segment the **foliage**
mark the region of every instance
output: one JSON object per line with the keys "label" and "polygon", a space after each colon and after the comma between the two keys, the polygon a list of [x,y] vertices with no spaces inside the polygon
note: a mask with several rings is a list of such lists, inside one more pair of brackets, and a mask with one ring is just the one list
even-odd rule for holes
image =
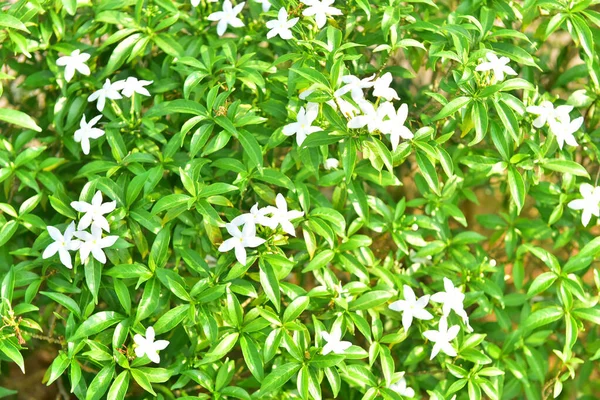
{"label": "foliage", "polygon": [[[1,302],[0,355],[3,374],[13,362],[26,374],[24,360],[45,345],[56,349],[43,381],[49,385],[59,382],[79,399],[283,399],[401,399],[412,387],[416,398],[499,399],[594,398],[598,392],[600,253],[597,223],[598,198],[582,184],[597,185],[600,89],[600,22],[599,1],[535,0],[520,1],[336,0],[323,28],[319,17],[302,14],[316,1],[274,1],[266,13],[261,2],[248,0],[222,37],[209,15],[222,10],[225,2],[153,0],[21,0],[2,3],[0,15],[0,93],[0,256]],[[76,233],[69,248],[74,269],[65,268],[58,254],[41,256],[52,242],[50,226],[61,232],[84,217],[70,202],[91,202],[97,190],[114,209],[105,214],[111,231],[97,230],[107,246],[97,247],[91,234]],[[277,226],[258,225],[244,236],[264,240],[245,247],[247,262],[221,245],[232,236],[224,226],[256,205],[274,219],[278,193],[291,214]],[[376,125],[375,107],[386,108],[365,79],[363,89],[339,95],[347,76],[381,79],[389,72],[393,77],[392,111],[408,106],[408,115],[382,116],[388,124]],[[395,304],[411,295],[432,300],[408,328]],[[535,108],[544,101],[572,107],[554,121],[534,125]],[[267,37],[267,23],[284,7],[293,38]],[[429,359],[443,325],[459,334],[438,355]],[[485,65],[491,53],[507,59],[505,80]],[[103,105],[95,102],[107,80],[122,85]],[[150,82],[127,95],[123,85],[129,76]],[[90,55],[79,68],[64,58],[76,50]],[[446,277],[459,297],[444,296]],[[304,139],[297,131],[316,126]],[[459,301],[452,308],[435,300]],[[82,243],[93,253],[86,261]],[[13,393],[0,387],[0,397]]]}

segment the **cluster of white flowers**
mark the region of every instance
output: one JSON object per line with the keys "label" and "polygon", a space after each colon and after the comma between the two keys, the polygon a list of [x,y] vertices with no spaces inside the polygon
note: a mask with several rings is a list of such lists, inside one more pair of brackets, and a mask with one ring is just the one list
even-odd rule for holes
{"label": "cluster of white flowers", "polygon": [[[244,8],[245,2],[241,2],[234,7],[230,0],[225,0],[222,7],[222,11],[213,12],[208,17],[209,21],[217,22],[217,35],[222,36],[226,31],[228,26],[239,28],[245,26],[243,22],[238,16]],[[342,15],[342,11],[332,6],[336,0],[304,0],[303,3],[308,7],[302,11],[302,15],[314,17],[317,26],[320,30],[325,25],[328,17]],[[290,19],[286,7],[281,7],[278,13],[278,19],[267,21],[266,26],[270,30],[267,35],[267,40],[279,35],[283,40],[288,40],[292,38],[291,28],[299,21],[298,17]],[[256,0],[256,2],[261,3],[263,12],[268,12],[272,4],[267,0]],[[192,5],[195,6],[200,2],[192,1]]]}
{"label": "cluster of white flowers", "polygon": [[[75,201],[71,203],[71,207],[77,211],[85,214],[80,218],[76,231],[75,222],[70,222],[63,235],[57,227],[49,226],[47,228],[50,237],[55,241],[47,246],[42,255],[42,259],[47,259],[58,253],[61,263],[67,268],[72,269],[72,262],[70,252],[79,250],[80,258],[82,263],[86,262],[90,254],[97,260],[103,264],[106,263],[106,256],[103,249],[112,246],[117,240],[119,236],[102,236],[102,231],[110,232],[110,228],[108,222],[104,216],[114,210],[116,206],[116,201],[103,203],[101,191],[97,191],[93,198],[91,203],[80,201]],[[86,231],[87,227],[91,227],[90,232]]]}
{"label": "cluster of white flowers", "polygon": [[568,207],[574,210],[582,210],[582,225],[587,226],[592,216],[600,217],[600,186],[593,186],[587,183],[582,183],[579,188],[580,193],[583,198],[570,201]]}
{"label": "cluster of white flowers", "polygon": [[458,325],[448,327],[448,316],[452,310],[460,317],[466,325],[468,330],[472,331],[463,303],[465,296],[453,283],[450,279],[444,277],[444,287],[445,291],[436,293],[431,296],[427,295],[417,298],[412,288],[406,285],[403,286],[404,300],[398,300],[388,306],[392,311],[402,312],[402,324],[405,331],[408,331],[414,318],[422,320],[429,320],[433,319],[433,315],[424,308],[428,305],[430,299],[434,302],[442,304],[442,315],[438,324],[438,330],[430,330],[423,333],[424,337],[434,343],[430,359],[432,359],[441,351],[450,356],[455,357],[457,354],[450,342],[455,339],[460,329]]}
{"label": "cluster of white flowers", "polygon": [[573,120],[569,116],[574,107],[569,105],[562,105],[555,108],[551,101],[544,101],[538,106],[530,106],[526,108],[527,112],[539,116],[533,121],[533,126],[538,129],[547,124],[551,133],[555,136],[560,149],[562,149],[565,143],[570,146],[579,146],[574,135],[581,127],[584,121],[584,117],[579,117]]}
{"label": "cluster of white flowers", "polygon": [[[112,100],[120,99],[124,96],[130,98],[136,93],[146,96],[150,96],[149,91],[144,87],[153,83],[153,81],[139,80],[133,76],[126,79],[117,81],[112,84],[107,78],[102,88],[91,94],[88,98],[88,102],[96,101],[96,108],[102,113],[107,99]],[[77,143],[81,143],[82,150],[85,155],[89,154],[90,148],[90,139],[97,139],[105,134],[103,130],[94,127],[101,120],[101,115],[94,117],[87,123],[85,113],[80,122],[80,128],[75,131],[74,135],[74,139]],[[56,61],[57,66],[65,66],[64,76],[68,83],[73,77],[76,70],[87,76],[90,75],[90,68],[84,63],[91,58],[89,54],[80,52],[80,50],[75,50],[68,56],[61,57]]]}
{"label": "cluster of white flowers", "polygon": [[256,225],[264,226],[274,230],[279,226],[286,233],[295,237],[295,229],[291,221],[303,216],[304,212],[293,210],[288,210],[287,202],[282,194],[276,195],[276,207],[270,206],[259,208],[258,203],[253,206],[250,211],[235,218],[229,223],[225,225],[228,232],[232,237],[224,241],[217,249],[221,252],[227,252],[233,249],[237,260],[241,265],[246,265],[247,259],[246,248],[255,248],[263,244],[266,240],[256,236]]}
{"label": "cluster of white flowers", "polygon": [[163,340],[155,340],[155,332],[153,326],[146,328],[146,335],[145,337],[139,334],[134,334],[134,341],[136,345],[134,350],[137,357],[140,358],[145,355],[153,362],[158,364],[160,361],[160,357],[157,351],[165,349],[169,345],[169,341]]}

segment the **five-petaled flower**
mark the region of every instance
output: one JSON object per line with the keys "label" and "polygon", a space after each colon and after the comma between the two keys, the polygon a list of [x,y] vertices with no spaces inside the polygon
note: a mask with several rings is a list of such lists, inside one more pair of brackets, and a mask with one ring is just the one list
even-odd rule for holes
{"label": "five-petaled flower", "polygon": [[414,136],[412,132],[404,125],[408,115],[408,104],[402,104],[396,112],[393,107],[389,107],[388,114],[389,119],[382,122],[379,129],[382,133],[390,135],[390,140],[393,150],[395,151],[401,138],[407,140],[412,139]]}
{"label": "five-petaled flower", "polygon": [[297,115],[297,121],[284,126],[282,131],[284,135],[289,136],[295,134],[297,145],[300,146],[304,141],[307,136],[315,132],[323,130],[317,126],[312,126],[312,124],[318,116],[319,106],[317,103],[307,103],[306,109],[301,107]]}
{"label": "five-petaled flower", "polygon": [[78,250],[81,244],[80,240],[73,240],[73,236],[75,232],[75,223],[71,222],[66,229],[64,235],[55,227],[51,226],[47,226],[47,230],[50,236],[55,241],[47,246],[42,255],[43,260],[51,257],[58,252],[61,263],[68,268],[73,269],[71,257],[69,251]]}
{"label": "five-petaled flower", "polygon": [[222,11],[215,12],[209,15],[208,18],[209,21],[218,21],[217,26],[217,33],[220,37],[224,34],[228,26],[231,26],[237,28],[245,26],[241,19],[236,16],[242,11],[245,4],[245,2],[240,3],[233,8],[232,4],[230,0],[224,0],[223,7]]}
{"label": "five-petaled flower", "polygon": [[352,117],[347,124],[348,128],[357,129],[367,126],[369,133],[371,133],[377,130],[381,130],[385,118],[395,112],[394,105],[390,102],[385,102],[379,105],[376,110],[372,104],[367,101],[361,101],[359,104],[363,114]]}
{"label": "five-petaled flower", "polygon": [[341,78],[341,80],[345,85],[335,91],[334,94],[335,97],[340,97],[349,92],[351,93],[351,96],[354,101],[360,104],[360,102],[364,100],[364,94],[363,89],[370,88],[376,83],[372,81],[376,75],[361,79],[353,75],[346,75]]}
{"label": "five-petaled flower", "polygon": [[271,30],[267,34],[267,39],[270,39],[278,35],[284,40],[288,40],[292,38],[292,33],[291,28],[298,22],[299,18],[293,18],[288,21],[288,14],[286,9],[283,7],[279,10],[277,19],[266,22],[266,27]]}
{"label": "five-petaled flower", "polygon": [[417,299],[413,290],[408,285],[404,285],[403,288],[404,300],[398,300],[389,305],[389,309],[395,311],[402,312],[402,322],[404,330],[407,331],[410,327],[414,318],[422,320],[429,320],[434,317],[427,311],[425,309],[429,301],[430,295],[425,295]]}
{"label": "five-petaled flower", "polygon": [[129,77],[125,80],[120,80],[113,83],[112,87],[117,90],[120,90],[122,95],[129,98],[136,93],[146,96],[151,96],[150,92],[144,87],[153,83],[153,81],[139,80],[135,77]]}
{"label": "five-petaled flower", "polygon": [[79,249],[81,261],[85,263],[91,253],[94,258],[101,263],[105,264],[107,260],[103,249],[111,246],[118,240],[118,236],[110,236],[102,237],[102,228],[98,225],[92,224],[91,229],[91,233],[86,231],[77,231],[73,234],[83,241]]}
{"label": "five-petaled flower", "polygon": [[99,120],[101,119],[102,115],[97,116],[92,119],[88,122],[86,122],[86,118],[83,114],[80,124],[80,128],[74,132],[74,138],[75,142],[81,143],[81,147],[84,154],[89,154],[90,150],[90,139],[98,139],[106,133],[102,130],[94,127]]}
{"label": "five-petaled flower", "polygon": [[569,120],[564,120],[553,123],[550,126],[550,131],[555,135],[559,148],[562,149],[565,143],[570,146],[578,146],[578,144],[574,136],[574,135],[581,127],[583,125],[584,119],[583,117],[579,117],[571,121]]}
{"label": "five-petaled flower", "polygon": [[276,207],[270,206],[265,207],[266,211],[271,213],[273,217],[271,217],[276,224],[280,225],[283,231],[290,235],[295,236],[295,229],[293,225],[290,221],[301,217],[305,214],[303,212],[295,210],[288,210],[287,202],[284,196],[280,192],[276,197]]}
{"label": "five-petaled flower", "polygon": [[377,97],[381,97],[388,101],[399,100],[397,93],[393,88],[390,88],[393,78],[391,73],[387,72],[382,76],[378,78],[374,81],[373,88],[373,96]]}
{"label": "five-petaled flower", "polygon": [[119,87],[109,81],[111,80],[107,78],[102,88],[98,90],[91,94],[88,98],[88,102],[92,102],[97,100],[97,104],[96,104],[98,111],[102,111],[105,105],[106,99],[116,100],[122,98],[121,94],[118,91]]}
{"label": "five-petaled flower", "polygon": [[148,327],[146,330],[146,335],[145,337],[139,334],[135,334],[133,339],[136,345],[134,352],[139,359],[145,355],[153,362],[159,364],[160,362],[160,357],[158,353],[159,350],[163,350],[169,345],[169,341],[165,340],[155,340],[155,332],[153,327]]}
{"label": "five-petaled flower", "polygon": [[266,215],[270,213],[267,208],[259,208],[257,202],[250,210],[250,212],[238,216],[233,219],[231,223],[236,226],[240,226],[246,224],[256,224],[268,227],[274,230],[277,226],[278,222],[272,218]]}
{"label": "five-petaled flower", "polygon": [[77,71],[84,75],[89,76],[91,72],[89,67],[84,63],[90,59],[90,55],[86,53],[82,53],[77,49],[72,52],[69,56],[63,56],[57,59],[56,64],[58,66],[65,66],[64,75],[65,79],[68,83],[72,79],[76,71]]}
{"label": "five-petaled flower", "polygon": [[582,213],[581,220],[583,225],[587,226],[591,219],[592,215],[598,217],[600,216],[600,186],[595,187],[587,183],[582,183],[579,188],[580,193],[583,198],[574,200],[568,203],[568,207],[574,210],[583,210]]}
{"label": "five-petaled flower", "polygon": [[402,376],[399,380],[389,386],[389,389],[392,390],[402,396],[409,397],[415,397],[415,390],[407,386],[407,382],[404,376]]}
{"label": "five-petaled flower", "polygon": [[337,169],[339,166],[339,160],[335,158],[328,158],[324,163],[324,168],[327,170]]}
{"label": "five-petaled flower", "polygon": [[271,5],[270,0],[255,0],[256,2],[261,4],[262,6],[262,11],[264,12],[268,12],[271,7]]}
{"label": "five-petaled flower", "polygon": [[342,333],[340,328],[336,327],[331,333],[325,332],[321,332],[321,337],[325,340],[326,344],[322,347],[322,354],[326,355],[332,352],[336,354],[341,354],[350,347],[352,346],[352,343],[348,341],[342,341]]}
{"label": "five-petaled flower", "polygon": [[98,190],[93,197],[91,203],[83,202],[85,201],[77,201],[71,202],[71,207],[77,211],[85,213],[85,214],[80,220],[78,226],[78,230],[82,230],[91,225],[95,225],[108,232],[110,232],[109,224],[107,220],[104,216],[104,214],[108,214],[114,210],[116,206],[116,201],[105,203],[103,203],[102,195],[101,191]]}
{"label": "five-petaled flower", "polygon": [[437,303],[443,303],[443,318],[446,318],[452,310],[459,316],[460,316],[469,329],[471,329],[468,316],[465,311],[463,303],[466,296],[459,289],[455,287],[452,281],[445,277],[443,278],[445,292],[439,292],[432,295],[431,300]]}
{"label": "five-petaled flower", "polygon": [[455,339],[458,334],[460,328],[457,324],[449,328],[448,327],[447,317],[442,317],[439,322],[438,331],[430,330],[423,332],[423,336],[434,343],[430,359],[432,359],[441,351],[449,356],[454,357],[457,355],[456,351],[453,347],[450,342]]}
{"label": "five-petaled flower", "polygon": [[241,265],[246,265],[247,259],[247,255],[246,248],[256,248],[265,242],[265,239],[256,236],[256,226],[252,223],[245,223],[241,231],[238,226],[232,223],[229,223],[225,225],[228,232],[232,237],[226,240],[219,246],[218,251],[221,252],[227,252],[234,249],[236,259]]}
{"label": "five-petaled flower", "polygon": [[493,72],[492,84],[499,82],[504,80],[505,75],[518,75],[511,67],[507,65],[510,60],[508,57],[498,57],[494,52],[489,52],[485,55],[488,61],[480,63],[476,68],[476,71],[487,71],[492,70]]}
{"label": "five-petaled flower", "polygon": [[303,12],[303,16],[314,16],[318,28],[320,29],[325,25],[328,16],[336,16],[342,15],[342,11],[332,6],[336,0],[303,0],[303,3],[308,6]]}

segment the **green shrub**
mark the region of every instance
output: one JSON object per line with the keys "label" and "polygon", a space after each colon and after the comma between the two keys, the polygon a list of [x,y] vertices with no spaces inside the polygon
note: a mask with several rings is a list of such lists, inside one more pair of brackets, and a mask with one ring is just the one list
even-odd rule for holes
{"label": "green shrub", "polygon": [[549,1],[315,0],[298,1],[116,0],[17,0],[0,5],[1,80],[0,119],[0,360],[0,397],[13,395],[19,376],[9,373],[43,351],[53,359],[42,380],[64,398],[95,399],[397,399],[406,398],[459,399],[594,399],[598,391],[600,254],[598,164],[600,85],[598,1]]}

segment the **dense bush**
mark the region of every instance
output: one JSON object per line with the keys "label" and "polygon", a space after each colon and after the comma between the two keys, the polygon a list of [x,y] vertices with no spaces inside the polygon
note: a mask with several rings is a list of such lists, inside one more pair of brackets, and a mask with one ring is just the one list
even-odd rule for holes
{"label": "dense bush", "polygon": [[[375,399],[426,398],[439,399],[594,399],[599,391],[600,323],[597,221],[600,199],[598,149],[600,112],[599,1],[535,0],[519,1],[346,0],[262,1],[196,0],[18,0],[1,5],[0,196],[1,366],[4,377],[44,350],[53,360],[42,379],[59,398],[107,399]],[[0,396],[11,396],[19,375],[1,381]]]}

